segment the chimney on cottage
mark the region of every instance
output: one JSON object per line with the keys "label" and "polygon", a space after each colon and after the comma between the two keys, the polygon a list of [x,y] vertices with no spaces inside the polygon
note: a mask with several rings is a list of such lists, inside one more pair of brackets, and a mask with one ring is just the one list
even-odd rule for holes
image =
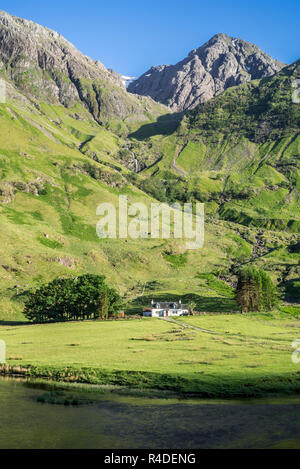
{"label": "chimney on cottage", "polygon": [[152,298],[152,302],[151,303],[153,307],[154,304],[154,300]]}

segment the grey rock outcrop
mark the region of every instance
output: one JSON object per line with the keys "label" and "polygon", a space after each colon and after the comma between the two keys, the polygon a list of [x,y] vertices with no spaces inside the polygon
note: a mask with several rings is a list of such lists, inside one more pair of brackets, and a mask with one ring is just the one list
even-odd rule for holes
{"label": "grey rock outcrop", "polygon": [[218,34],[200,48],[192,50],[186,58],[175,65],[169,65],[155,66],[129,85],[128,91],[137,95],[149,96],[153,99],[168,106],[174,111],[182,111],[194,108],[199,104],[207,101],[230,87],[238,85],[245,82],[270,76],[282,69],[284,64],[272,58],[256,46],[240,39],[231,38],[225,34]]}

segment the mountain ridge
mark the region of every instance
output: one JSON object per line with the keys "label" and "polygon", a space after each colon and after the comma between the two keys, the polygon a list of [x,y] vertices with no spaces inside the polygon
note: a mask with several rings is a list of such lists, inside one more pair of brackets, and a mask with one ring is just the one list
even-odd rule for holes
{"label": "mountain ridge", "polygon": [[194,108],[199,104],[207,101],[230,87],[249,81],[273,75],[282,68],[284,64],[272,58],[255,45],[238,38],[229,37],[222,32],[213,36],[210,40],[200,47],[192,50],[186,58],[174,65],[167,65],[153,66],[138,79],[129,84],[128,91],[132,93],[151,97],[155,100],[169,106],[174,112],[179,112]]}
{"label": "mountain ridge", "polygon": [[[10,15],[0,10],[0,72],[2,77],[12,81],[17,88],[29,98],[38,101],[44,101],[54,104],[61,104],[67,108],[81,102],[88,109],[94,119],[100,124],[112,118],[120,118],[124,120],[128,117],[132,119],[132,114],[136,115],[138,120],[149,120],[147,113],[155,116],[167,112],[163,107],[146,98],[138,98],[128,94],[124,85],[118,74],[110,72],[100,61],[95,61],[81,53],[75,46],[58,33],[33,22]],[[106,93],[109,88],[109,97]]]}

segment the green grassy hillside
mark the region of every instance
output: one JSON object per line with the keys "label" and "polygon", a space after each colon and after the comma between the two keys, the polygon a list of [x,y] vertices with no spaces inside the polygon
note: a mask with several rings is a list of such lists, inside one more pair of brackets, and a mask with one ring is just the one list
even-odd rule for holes
{"label": "green grassy hillside", "polygon": [[[96,233],[96,207],[103,202],[117,202],[120,194],[127,194],[130,201],[143,201],[149,204],[154,200],[138,188],[139,183],[132,184],[132,172],[122,165],[119,152],[126,148],[127,141],[96,123],[88,111],[80,104],[70,108],[42,103],[38,106],[21,94],[12,85],[8,87],[9,99],[7,103],[0,105],[0,210],[2,251],[0,270],[0,319],[8,321],[15,319],[24,319],[21,312],[26,291],[58,276],[75,275],[86,272],[106,274],[109,284],[114,286],[131,300],[140,295],[146,297],[132,304],[133,311],[148,303],[148,295],[194,295],[203,308],[233,310],[236,306],[226,291],[222,307],[223,289],[204,278],[198,277],[198,273],[212,272],[218,268],[224,270],[238,259],[250,255],[251,247],[237,235],[233,236],[235,229],[225,223],[207,225],[205,248],[197,252],[186,252],[182,243],[165,240],[98,240]],[[203,297],[214,299],[206,304]],[[183,255],[185,262],[179,261]]]}
{"label": "green grassy hillside", "polygon": [[233,231],[231,239],[239,240],[240,256],[234,266],[228,264],[228,271],[232,272],[237,265],[252,262],[273,273],[284,290],[286,299],[299,301],[299,248],[294,248],[299,240],[300,220],[299,202],[300,198],[300,105],[292,100],[295,89],[292,84],[300,77],[300,63],[299,61],[270,78],[245,84],[228,90],[216,98],[198,107],[181,118],[177,130],[172,129],[175,117],[165,116],[163,126],[152,124],[141,127],[131,138],[151,148],[161,149],[142,173],[146,179],[142,187],[148,192],[161,200],[200,201],[205,202],[207,219],[222,226],[228,222]]}
{"label": "green grassy hillside", "polygon": [[[83,56],[60,36],[8,15],[11,26],[0,49],[3,64],[0,74],[6,81],[7,101],[0,106],[0,240],[2,246],[0,268],[0,321],[23,320],[21,313],[26,291],[59,276],[74,275],[88,272],[106,275],[108,283],[115,287],[130,304],[130,311],[137,312],[153,298],[183,297],[186,301],[195,300],[199,311],[236,311],[233,293],[236,271],[240,266],[252,264],[269,271],[279,286],[283,300],[299,301],[299,141],[299,105],[291,103],[291,80],[299,76],[299,63],[287,68],[272,78],[248,84],[232,89],[184,116],[169,113],[168,109],[148,99],[130,95],[103,66]],[[196,251],[186,251],[184,242],[165,240],[99,240],[96,234],[97,206],[103,202],[117,203],[120,194],[127,195],[130,202],[144,201],[148,206],[155,200],[170,202],[205,201],[206,224],[204,249]],[[48,42],[34,40],[24,57],[16,52],[16,41],[26,50],[27,33],[32,35],[32,29],[50,36],[55,54],[50,51]],[[1,32],[6,24],[1,15]],[[68,52],[61,58],[62,48]]]}

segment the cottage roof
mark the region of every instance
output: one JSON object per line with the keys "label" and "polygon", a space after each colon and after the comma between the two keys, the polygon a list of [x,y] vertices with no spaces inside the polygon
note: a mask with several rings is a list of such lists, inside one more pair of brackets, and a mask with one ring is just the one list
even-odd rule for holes
{"label": "cottage roof", "polygon": [[165,309],[163,310],[170,309],[181,309],[188,310],[189,308],[190,307],[186,304],[184,304],[177,302],[155,302],[152,304],[152,308],[155,309]]}

